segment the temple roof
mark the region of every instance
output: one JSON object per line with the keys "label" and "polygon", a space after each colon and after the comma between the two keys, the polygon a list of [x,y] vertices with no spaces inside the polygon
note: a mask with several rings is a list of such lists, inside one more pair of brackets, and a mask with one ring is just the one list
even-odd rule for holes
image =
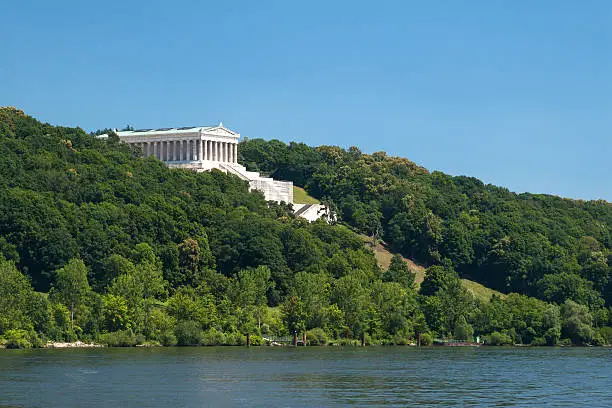
{"label": "temple roof", "polygon": [[[145,137],[150,136],[173,135],[199,133],[203,133],[224,136],[240,137],[240,135],[224,127],[222,123],[218,125],[210,126],[196,126],[174,127],[162,128],[152,129],[154,128],[120,131],[115,131],[119,137],[128,137],[132,136]],[[97,136],[100,138],[108,137],[108,134]]]}

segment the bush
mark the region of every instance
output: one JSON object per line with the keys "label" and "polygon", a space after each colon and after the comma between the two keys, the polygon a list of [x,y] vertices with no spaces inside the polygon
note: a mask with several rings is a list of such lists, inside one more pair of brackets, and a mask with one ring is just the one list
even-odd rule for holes
{"label": "bush", "polygon": [[177,343],[177,339],[173,332],[168,331],[166,331],[160,334],[158,339],[161,345],[166,346],[175,346]]}
{"label": "bush", "polygon": [[194,321],[182,321],[177,324],[175,328],[175,334],[177,341],[177,345],[182,346],[189,346],[200,345],[202,337],[202,333],[200,327],[198,323]]}
{"label": "bush", "polygon": [[261,336],[257,335],[250,335],[251,345],[256,346],[261,346],[263,343],[263,339]]}
{"label": "bush", "polygon": [[31,337],[27,331],[18,329],[12,330],[7,330],[4,335],[5,339],[4,343],[6,348],[11,349],[26,349],[32,347]]}
{"label": "bush", "polygon": [[603,344],[607,345],[611,345],[612,343],[612,327],[602,327],[598,329],[598,333],[601,337]]}
{"label": "bush", "polygon": [[108,333],[101,334],[99,338],[99,342],[109,347],[135,347],[138,343],[137,337],[131,329],[126,330]]}
{"label": "bush", "polygon": [[400,335],[395,335],[392,340],[391,343],[393,345],[399,345],[397,346],[404,345],[408,345],[410,344],[410,340]]}
{"label": "bush", "polygon": [[224,332],[219,331],[213,327],[207,331],[202,334],[201,340],[200,344],[207,346],[212,346],[221,345],[225,344],[226,340]]}
{"label": "bush", "polygon": [[544,340],[545,338],[546,345],[553,346],[557,344],[559,340],[561,333],[560,329],[557,327],[552,327],[554,328],[549,328],[544,335]]}
{"label": "bush", "polygon": [[246,345],[246,336],[240,333],[234,332],[235,333],[230,333],[226,334],[226,340],[225,345],[242,346]]}
{"label": "bush", "polygon": [[512,339],[508,334],[504,333],[496,332],[492,332],[486,339],[486,344],[494,346],[510,345],[514,344]]}
{"label": "bush", "polygon": [[329,344],[332,344],[338,346],[358,346],[361,344],[360,340],[344,338],[339,338],[341,339],[334,340],[334,342]]}
{"label": "bush", "polygon": [[326,345],[328,342],[328,338],[326,332],[321,328],[314,328],[306,332],[306,340],[308,345],[317,346]]}
{"label": "bush", "polygon": [[420,336],[420,342],[422,346],[429,346],[433,344],[433,337],[431,334],[427,333],[421,333]]}

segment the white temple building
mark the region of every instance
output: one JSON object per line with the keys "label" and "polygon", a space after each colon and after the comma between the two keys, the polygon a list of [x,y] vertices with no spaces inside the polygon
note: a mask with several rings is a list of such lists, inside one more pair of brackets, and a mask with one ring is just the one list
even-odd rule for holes
{"label": "white temple building", "polygon": [[[262,191],[266,200],[293,204],[294,210],[297,215],[312,221],[322,216],[325,211],[324,206],[316,204],[301,204],[293,203],[293,183],[289,181],[278,181],[271,178],[263,177],[258,173],[249,171],[237,162],[238,154],[238,140],[241,135],[225,128],[222,123],[217,126],[184,127],[176,128],[146,129],[123,131],[115,131],[122,142],[140,147],[145,157],[154,156],[166,163],[169,167],[190,169],[196,171],[205,171],[216,169],[233,174],[248,182],[251,190],[258,190]],[[102,138],[109,136],[101,134]]]}

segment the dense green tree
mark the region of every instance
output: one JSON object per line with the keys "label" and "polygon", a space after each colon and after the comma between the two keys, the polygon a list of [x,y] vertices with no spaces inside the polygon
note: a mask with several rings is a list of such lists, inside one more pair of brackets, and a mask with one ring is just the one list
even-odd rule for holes
{"label": "dense green tree", "polygon": [[24,275],[18,271],[13,262],[7,261],[0,258],[0,310],[3,310],[0,314],[0,335],[8,330],[21,329],[28,329],[32,327],[33,323],[28,313],[34,294],[30,283]]}
{"label": "dense green tree", "polygon": [[406,262],[398,255],[394,255],[391,260],[388,270],[384,273],[382,277],[383,281],[388,282],[396,282],[401,284],[405,288],[410,290],[414,289],[415,281],[415,273],[411,272]]}
{"label": "dense green tree", "polygon": [[[8,330],[24,330],[29,345],[44,338],[61,340],[100,339],[108,344],[132,345],[144,338],[164,344],[238,344],[245,331],[277,335],[317,328],[318,337],[333,342],[367,333],[369,342],[404,343],[413,335],[469,338],[470,331],[500,343],[556,344],[562,337],[577,343],[596,343],[602,340],[588,329],[594,325],[603,333],[611,323],[612,209],[607,201],[574,201],[546,195],[519,194],[466,177],[428,171],[405,159],[330,146],[313,148],[301,143],[249,140],[240,145],[240,161],[274,177],[291,180],[330,207],[340,217],[330,225],[323,220],[311,223],[295,218],[289,205],[266,202],[261,192],[249,192],[248,182],[219,171],[199,173],[169,168],[153,157],[142,158],[140,150],[117,142],[115,137],[103,140],[76,129],[43,124],[13,108],[0,108],[0,255],[13,263],[1,262],[0,337]],[[364,246],[364,234],[371,243],[384,239],[390,248],[429,268],[418,295],[412,290],[413,278],[398,255],[383,274],[371,250]],[[488,302],[475,300],[462,286],[459,275],[507,293]]]}
{"label": "dense green tree", "polygon": [[80,307],[84,306],[87,298],[90,294],[90,287],[87,278],[87,268],[81,259],[72,259],[62,268],[56,271],[56,279],[54,295],[58,300],[66,305],[70,311],[70,321],[73,326],[75,313]]}
{"label": "dense green tree", "polygon": [[596,334],[592,327],[593,319],[586,306],[577,303],[571,300],[567,300],[561,307],[562,326],[562,337],[570,338],[574,344],[591,344],[595,339]]}

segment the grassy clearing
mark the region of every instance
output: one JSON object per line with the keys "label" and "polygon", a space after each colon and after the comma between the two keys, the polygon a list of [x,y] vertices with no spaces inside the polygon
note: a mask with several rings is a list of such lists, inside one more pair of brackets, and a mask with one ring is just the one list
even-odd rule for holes
{"label": "grassy clearing", "polygon": [[[489,301],[493,293],[503,298],[506,296],[502,293],[486,287],[479,283],[466,279],[461,279],[462,285],[477,298],[484,301]],[[380,267],[383,271],[387,270],[390,264],[393,254],[387,250],[384,246],[378,243],[374,246],[372,246],[370,237],[362,236],[367,246],[372,249]],[[405,262],[407,263],[410,270],[415,273],[415,280],[417,291],[424,279],[425,268],[417,264],[413,261],[407,258],[402,257]]]}
{"label": "grassy clearing", "polygon": [[320,204],[320,201],[315,198],[311,196],[302,188],[294,185],[293,188],[293,199],[294,203],[301,204]]}
{"label": "grassy clearing", "polygon": [[[388,269],[392,258],[393,254],[386,249],[382,244],[378,243],[374,246],[372,246],[370,238],[366,236],[362,236],[367,246],[372,249],[380,267],[384,271]],[[402,257],[403,260],[408,264],[409,270],[415,273],[415,281],[417,289],[421,286],[420,285],[424,278],[424,272],[425,268],[417,264],[411,260],[407,258]]]}
{"label": "grassy clearing", "polygon": [[484,286],[482,284],[466,279],[461,279],[463,286],[469,291],[477,298],[485,301],[489,301],[492,295],[495,294],[503,298],[507,295]]}

